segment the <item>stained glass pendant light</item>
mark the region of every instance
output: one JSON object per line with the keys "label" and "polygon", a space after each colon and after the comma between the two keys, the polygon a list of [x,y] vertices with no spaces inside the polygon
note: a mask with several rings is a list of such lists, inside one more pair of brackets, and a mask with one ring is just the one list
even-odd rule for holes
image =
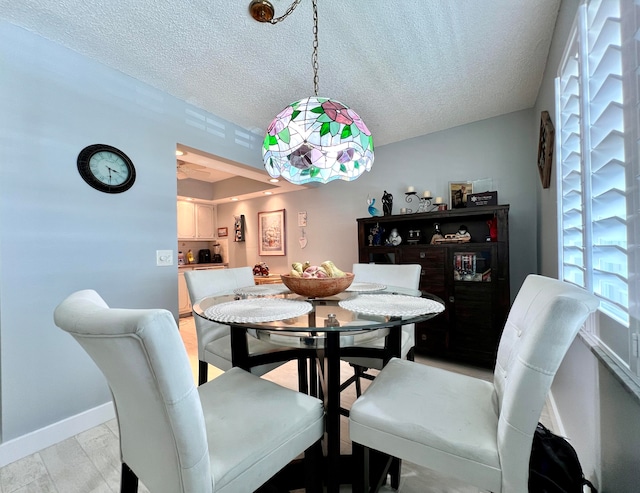
{"label": "stained glass pendant light", "polygon": [[[337,179],[352,181],[371,169],[374,159],[373,139],[370,131],[356,112],[344,104],[332,99],[318,96],[318,65],[317,61],[318,39],[318,31],[317,0],[312,0],[314,20],[313,68],[314,72],[314,96],[297,101],[284,108],[269,125],[264,141],[262,152],[265,167],[270,176],[276,178],[280,176],[296,185],[315,181],[325,183]],[[295,0],[284,15],[275,19],[273,7],[267,0],[254,0],[250,6],[251,15],[258,21],[275,24],[288,16],[302,0]]]}

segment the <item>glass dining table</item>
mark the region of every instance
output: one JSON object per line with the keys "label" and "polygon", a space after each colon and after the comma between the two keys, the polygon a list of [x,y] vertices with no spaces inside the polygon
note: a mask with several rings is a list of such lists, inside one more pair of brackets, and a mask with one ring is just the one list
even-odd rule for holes
{"label": "glass dining table", "polygon": [[[345,459],[340,453],[340,359],[344,356],[381,358],[385,365],[391,358],[401,356],[402,325],[421,322],[437,315],[444,310],[444,302],[435,296],[417,290],[369,283],[353,283],[354,289],[330,297],[310,298],[292,293],[283,285],[274,284],[250,286],[237,289],[230,293],[213,295],[202,299],[193,304],[194,315],[230,326],[232,364],[248,371],[251,367],[278,361],[283,358],[309,361],[309,393],[323,398],[325,409],[326,447],[326,486],[329,493],[338,492],[341,483],[349,482],[344,466],[341,476],[341,463]],[[246,333],[289,350],[249,354]],[[384,337],[384,344],[367,344]]]}

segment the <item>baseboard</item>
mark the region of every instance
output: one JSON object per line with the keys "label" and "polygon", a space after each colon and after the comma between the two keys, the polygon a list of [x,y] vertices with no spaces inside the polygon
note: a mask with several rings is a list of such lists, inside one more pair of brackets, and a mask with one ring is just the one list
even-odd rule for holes
{"label": "baseboard", "polygon": [[28,456],[103,423],[115,417],[113,403],[109,402],[50,425],[9,441],[0,444],[0,468],[15,461]]}

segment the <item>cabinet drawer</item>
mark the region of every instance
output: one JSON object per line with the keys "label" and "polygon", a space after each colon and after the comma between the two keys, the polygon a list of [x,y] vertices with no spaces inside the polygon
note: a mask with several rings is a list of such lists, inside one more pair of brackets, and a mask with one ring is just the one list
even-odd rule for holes
{"label": "cabinet drawer", "polygon": [[421,265],[420,289],[427,291],[442,297],[445,292],[445,285],[446,273],[445,269],[446,263],[446,250],[438,247],[409,247],[402,251],[402,259],[403,263],[416,263]]}
{"label": "cabinet drawer", "polygon": [[402,263],[419,263],[423,265],[429,265],[435,268],[445,268],[446,251],[444,248],[435,246],[425,246],[423,247],[405,247],[402,252]]}

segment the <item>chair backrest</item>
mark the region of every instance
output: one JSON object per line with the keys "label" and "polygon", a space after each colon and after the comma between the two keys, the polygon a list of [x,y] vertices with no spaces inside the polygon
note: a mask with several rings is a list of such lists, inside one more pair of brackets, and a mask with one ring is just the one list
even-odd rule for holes
{"label": "chair backrest", "polygon": [[414,289],[418,289],[420,281],[421,267],[419,264],[380,264],[354,263],[352,269],[354,276],[354,282],[372,282],[392,286]]}
{"label": "chair backrest", "polygon": [[580,288],[558,280],[536,275],[529,275],[525,280],[512,306],[501,337],[494,374],[496,404],[499,417],[497,439],[503,477],[503,492],[526,491],[529,459],[533,435],[553,379],[572,342],[588,316],[598,308],[599,302],[595,296]]}
{"label": "chair backrest", "polygon": [[253,275],[253,271],[251,267],[241,267],[237,268],[208,269],[185,271],[185,278],[191,301],[193,303],[207,296],[232,292],[234,289],[254,285],[255,281]]}
{"label": "chair backrest", "polygon": [[160,309],[111,309],[94,290],[83,290],[72,294],[57,307],[54,314],[55,324],[73,336],[91,357],[106,377],[113,396],[120,432],[121,457],[150,491],[171,493],[196,491],[209,493],[213,490],[213,484],[203,411],[186,352],[173,316],[169,311]]}
{"label": "chair backrest", "polygon": [[[191,302],[194,303],[205,297],[218,294],[230,293],[235,289],[255,285],[252,267],[241,267],[239,268],[217,269],[209,269],[185,271],[185,279]],[[210,342],[229,334],[229,326],[206,320],[196,315],[194,319],[197,334],[199,359],[204,361],[204,347]]]}

